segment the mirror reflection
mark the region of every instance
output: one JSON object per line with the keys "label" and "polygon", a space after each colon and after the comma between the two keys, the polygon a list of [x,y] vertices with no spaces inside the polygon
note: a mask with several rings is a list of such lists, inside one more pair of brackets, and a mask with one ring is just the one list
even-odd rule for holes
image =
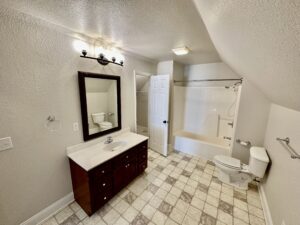
{"label": "mirror reflection", "polygon": [[78,77],[79,87],[81,108],[82,122],[83,134],[83,138],[85,141],[105,135],[117,131],[121,129],[121,112],[120,77],[112,75],[90,73],[88,72],[84,72],[78,71]]}
{"label": "mirror reflection", "polygon": [[103,131],[118,127],[117,114],[118,114],[117,109],[117,81],[115,80],[98,79],[94,78],[86,77],[85,80],[86,97],[87,103],[88,127],[89,131],[89,135],[97,133]]}

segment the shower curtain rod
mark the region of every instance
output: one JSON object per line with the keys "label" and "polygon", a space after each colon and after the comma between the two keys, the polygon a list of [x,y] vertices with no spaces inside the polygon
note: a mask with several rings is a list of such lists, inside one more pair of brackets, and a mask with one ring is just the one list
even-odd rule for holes
{"label": "shower curtain rod", "polygon": [[229,78],[227,79],[210,79],[194,80],[186,80],[182,81],[178,80],[174,80],[174,83],[179,83],[194,82],[200,82],[215,81],[241,81],[242,83],[243,78],[238,79],[236,78]]}

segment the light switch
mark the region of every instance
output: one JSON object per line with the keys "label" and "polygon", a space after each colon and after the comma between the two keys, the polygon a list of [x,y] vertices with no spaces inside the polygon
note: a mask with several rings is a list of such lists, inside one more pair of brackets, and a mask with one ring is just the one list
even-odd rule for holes
{"label": "light switch", "polygon": [[12,140],[11,137],[4,137],[6,138],[1,138],[0,141],[0,151],[8,150],[9,149],[13,148]]}
{"label": "light switch", "polygon": [[73,131],[78,131],[79,130],[79,126],[78,122],[74,122],[76,123],[73,123]]}

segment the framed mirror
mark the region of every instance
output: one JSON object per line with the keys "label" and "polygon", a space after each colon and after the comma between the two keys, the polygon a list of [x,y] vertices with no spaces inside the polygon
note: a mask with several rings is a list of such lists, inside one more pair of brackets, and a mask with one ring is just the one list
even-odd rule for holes
{"label": "framed mirror", "polygon": [[120,77],[111,75],[99,74],[78,71],[78,75],[79,87],[80,94],[81,110],[83,129],[83,137],[85,141],[105,135],[116,131],[121,129],[121,108],[120,81]]}

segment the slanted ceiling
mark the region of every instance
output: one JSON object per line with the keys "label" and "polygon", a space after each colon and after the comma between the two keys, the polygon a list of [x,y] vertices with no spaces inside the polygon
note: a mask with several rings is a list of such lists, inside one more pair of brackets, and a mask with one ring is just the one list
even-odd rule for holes
{"label": "slanted ceiling", "polygon": [[232,67],[236,72],[250,80],[266,94],[272,102],[300,111],[300,0],[209,0],[193,0],[207,28],[209,34],[222,60]]}

